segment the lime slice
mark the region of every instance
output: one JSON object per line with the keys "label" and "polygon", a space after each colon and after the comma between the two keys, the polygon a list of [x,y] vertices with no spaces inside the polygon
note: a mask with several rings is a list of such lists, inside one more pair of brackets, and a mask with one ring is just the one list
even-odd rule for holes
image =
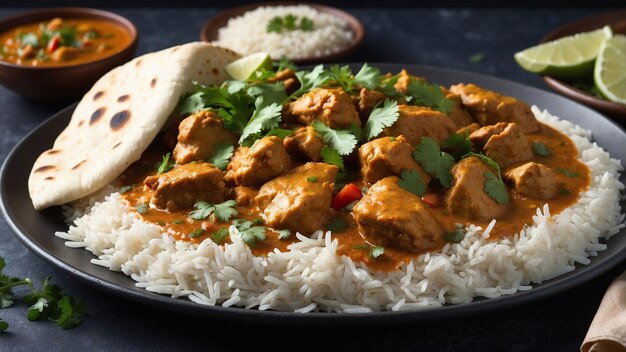
{"label": "lime slice", "polygon": [[622,35],[617,35],[606,40],[602,46],[595,65],[594,74],[594,80],[597,87],[600,91],[608,100],[619,103],[626,104],[626,36]]}
{"label": "lime slice", "polygon": [[244,81],[251,77],[253,73],[259,70],[272,70],[272,61],[270,55],[264,52],[259,52],[243,57],[228,64],[225,67],[226,72],[234,79]]}
{"label": "lime slice", "polygon": [[612,36],[612,31],[608,25],[600,29],[588,32],[580,33],[537,45],[516,53],[514,57],[518,64],[526,70],[535,73],[548,75],[560,78],[572,78],[581,77],[592,73],[594,66],[594,62],[604,41]]}

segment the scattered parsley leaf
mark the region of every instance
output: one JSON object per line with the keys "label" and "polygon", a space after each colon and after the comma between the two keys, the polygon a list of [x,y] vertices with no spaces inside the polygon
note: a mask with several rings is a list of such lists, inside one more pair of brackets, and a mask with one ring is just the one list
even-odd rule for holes
{"label": "scattered parsley leaf", "polygon": [[307,181],[311,183],[313,183],[317,181],[318,179],[318,177],[314,176],[309,176],[308,178],[307,176]]}
{"label": "scattered parsley leaf", "polygon": [[562,168],[557,168],[556,171],[566,176],[571,178],[580,176],[580,174],[579,172],[575,172]]}
{"label": "scattered parsley leaf", "polygon": [[413,158],[423,167],[425,171],[431,174],[435,178],[446,188],[450,188],[452,181],[452,176],[450,169],[455,163],[454,158],[449,154],[441,151],[436,141],[428,137],[423,137],[421,142],[413,153]]}
{"label": "scattered parsley leaf", "polygon": [[475,53],[469,57],[469,61],[472,63],[479,63],[485,61],[485,55],[482,53]]}
{"label": "scattered parsley leaf", "polygon": [[8,323],[1,318],[0,319],[0,331],[6,331],[8,329],[9,325]]}
{"label": "scattered parsley leaf", "polygon": [[214,205],[204,201],[197,201],[194,205],[195,210],[191,212],[190,213],[189,215],[192,219],[197,220],[203,220],[207,218],[211,215],[214,210],[215,206]]}
{"label": "scattered parsley leaf", "polygon": [[484,190],[490,197],[498,202],[498,203],[503,204],[507,203],[509,200],[509,195],[507,191],[506,187],[503,181],[491,171],[487,171],[484,175],[486,179],[484,183]]}
{"label": "scattered parsley leaf", "polygon": [[460,243],[463,239],[466,233],[465,234],[465,229],[463,225],[461,224],[456,224],[456,226],[454,230],[449,232],[444,232],[444,241],[454,243]]}
{"label": "scattered parsley leaf", "polygon": [[238,144],[242,144],[245,142],[251,143],[247,140],[251,135],[256,134],[276,128],[281,120],[282,105],[274,103],[261,109],[255,111],[243,130]]}
{"label": "scattered parsley leaf", "polygon": [[282,17],[276,16],[271,19],[268,23],[266,27],[266,31],[269,33],[273,32],[280,33],[281,33],[284,26],[284,21]]}
{"label": "scattered parsley leaf", "polygon": [[293,131],[291,130],[284,129],[280,128],[274,128],[267,133],[267,136],[278,136],[279,138],[283,139],[286,137],[293,135]]}
{"label": "scattered parsley leaf", "polygon": [[273,32],[277,33],[281,33],[284,31],[295,31],[293,30],[312,31],[314,28],[314,22],[309,18],[305,16],[301,17],[298,23],[298,17],[292,14],[288,14],[284,17],[278,16],[273,17],[268,23],[265,30],[269,33]]}
{"label": "scattered parsley leaf", "polygon": [[253,226],[256,222],[240,219],[235,219],[233,222],[233,226],[238,229],[242,240],[245,243],[250,247],[255,247],[258,241],[262,241],[266,239],[265,232],[266,230],[264,226]]}
{"label": "scattered parsley leaf", "polygon": [[407,89],[407,101],[412,105],[425,106],[441,112],[447,115],[451,112],[454,106],[454,102],[452,100],[445,98],[445,96],[439,85],[435,84],[431,84],[411,77]]}
{"label": "scattered parsley leaf", "polygon": [[414,170],[410,170],[406,169],[401,172],[400,176],[400,180],[398,181],[398,185],[405,190],[419,196],[423,196],[426,190],[426,186],[422,180],[420,174]]}
{"label": "scattered parsley leaf", "polygon": [[277,230],[278,234],[278,238],[279,240],[283,240],[288,239],[291,235],[291,231],[287,229]]}
{"label": "scattered parsley leaf", "polygon": [[344,230],[348,227],[348,224],[346,220],[340,217],[333,217],[326,226],[326,230],[328,230],[332,232],[340,232]]}
{"label": "scattered parsley leaf", "polygon": [[122,186],[119,191],[119,192],[123,194],[128,192],[133,189],[136,185],[137,184],[132,184],[130,185]]}
{"label": "scattered parsley leaf", "polygon": [[174,224],[183,224],[184,222],[183,220],[177,219],[171,222]]}
{"label": "scattered parsley leaf", "polygon": [[397,102],[389,99],[385,99],[383,106],[374,108],[370,114],[364,128],[365,137],[369,140],[378,136],[386,127],[390,127],[399,119],[399,110]]}
{"label": "scattered parsley leaf", "polygon": [[330,78],[326,71],[325,72],[324,67],[322,64],[315,66],[313,70],[309,71],[299,71],[295,73],[296,77],[300,83],[300,88],[293,93],[290,98],[294,99],[307,92],[315,88],[320,87],[326,83]]}
{"label": "scattered parsley leaf", "polygon": [[376,259],[382,255],[383,255],[385,251],[384,247],[380,246],[375,246],[370,250],[369,254],[372,259]]}
{"label": "scattered parsley leaf", "polygon": [[395,86],[399,78],[399,74],[396,74],[396,75],[386,78],[382,81],[382,85],[377,89],[388,97],[396,97],[402,95],[396,90]]}
{"label": "scattered parsley leaf", "polygon": [[71,296],[65,295],[57,302],[57,308],[60,313],[57,319],[51,319],[56,322],[58,326],[62,327],[64,329],[69,329],[74,327],[80,324],[86,313],[83,301],[74,302],[74,300]]}
{"label": "scattered parsley leaf", "polygon": [[[284,84],[282,81],[274,83],[263,83],[251,85],[246,89],[246,93],[250,96],[254,97],[255,101],[254,103],[256,110],[258,110],[275,103],[282,106],[282,103],[286,101],[287,97]],[[268,71],[273,75],[275,74],[271,71]]]}
{"label": "scattered parsley leaf", "polygon": [[135,208],[137,212],[137,213],[141,214],[145,214],[147,212],[148,208],[148,206],[147,205],[143,203],[138,203]]}
{"label": "scattered parsley leaf", "polygon": [[170,170],[171,168],[169,162],[171,154],[169,152],[162,157],[162,161],[160,165],[157,170],[157,174],[162,174]]}
{"label": "scattered parsley leaf", "polygon": [[230,220],[234,216],[238,214],[236,207],[236,200],[227,200],[227,201],[214,205],[214,215],[219,221],[226,222]]}
{"label": "scattered parsley leaf", "polygon": [[335,130],[327,126],[322,121],[316,120],[311,124],[317,134],[321,137],[325,144],[336,150],[340,155],[347,155],[351,153],[358,142],[355,136],[348,130]]}
{"label": "scattered parsley leaf", "polygon": [[312,31],[314,28],[314,21],[307,17],[302,17],[300,21],[300,29],[304,31]]}
{"label": "scattered parsley leaf", "polygon": [[535,155],[546,157],[551,156],[552,154],[551,150],[544,144],[541,142],[534,141],[532,145],[532,150]]}
{"label": "scattered parsley leaf", "polygon": [[234,153],[234,146],[230,142],[226,142],[217,145],[214,147],[213,154],[206,160],[210,163],[221,170],[225,170],[228,164]]}
{"label": "scattered parsley leaf", "polygon": [[337,166],[340,170],[344,171],[344,166],[343,159],[339,153],[334,149],[324,145],[321,150],[320,154],[324,162],[330,164]]}
{"label": "scattered parsley leaf", "polygon": [[381,79],[380,70],[377,68],[369,66],[366,62],[364,64],[354,77],[354,84],[356,84],[371,90],[375,89],[380,83]]}
{"label": "scattered parsley leaf", "polygon": [[468,135],[464,136],[456,133],[452,133],[449,137],[442,145],[442,149],[452,155],[456,160],[460,160],[463,156],[472,151],[473,145],[471,141],[469,140]]}
{"label": "scattered parsley leaf", "polygon": [[220,228],[220,229],[216,231],[211,234],[211,239],[212,237],[213,242],[219,245],[228,235],[229,237],[229,230],[226,228]]}
{"label": "scattered parsley leaf", "polygon": [[196,238],[203,234],[206,231],[202,228],[198,228],[194,230],[189,234],[190,239],[191,238]]}
{"label": "scattered parsley leaf", "polygon": [[481,153],[477,153],[471,152],[463,156],[463,159],[467,157],[473,156],[479,158],[482,162],[486,164],[492,168],[497,171],[498,177],[500,180],[501,178],[501,169],[498,163],[489,157]]}

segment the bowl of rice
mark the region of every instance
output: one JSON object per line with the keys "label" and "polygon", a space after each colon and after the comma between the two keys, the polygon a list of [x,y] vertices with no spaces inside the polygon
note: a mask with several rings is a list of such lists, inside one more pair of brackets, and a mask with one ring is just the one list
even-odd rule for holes
{"label": "bowl of rice", "polygon": [[337,61],[352,53],[363,42],[364,30],[360,21],[350,14],[339,9],[322,5],[284,2],[270,2],[247,5],[230,9],[215,16],[203,27],[200,36],[202,40],[230,49],[244,55],[260,52],[268,52],[274,61],[285,58],[295,63],[302,64]]}

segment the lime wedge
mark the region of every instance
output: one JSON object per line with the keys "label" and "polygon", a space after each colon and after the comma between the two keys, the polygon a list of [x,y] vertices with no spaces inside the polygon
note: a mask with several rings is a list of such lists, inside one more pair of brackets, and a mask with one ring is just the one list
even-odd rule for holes
{"label": "lime wedge", "polygon": [[584,76],[593,72],[594,62],[604,41],[612,36],[612,31],[608,25],[600,29],[588,32],[580,33],[537,45],[516,53],[514,57],[518,64],[525,70],[535,73],[548,75],[560,78],[574,78]]}
{"label": "lime wedge", "polygon": [[254,53],[236,60],[226,65],[225,68],[226,72],[234,79],[244,81],[251,77],[253,73],[259,70],[272,70],[272,61],[270,55],[264,52],[260,52],[258,53]]}
{"label": "lime wedge", "polygon": [[595,65],[594,74],[594,80],[597,87],[600,91],[608,100],[619,103],[626,104],[626,36],[622,35],[617,35],[605,41],[601,48]]}

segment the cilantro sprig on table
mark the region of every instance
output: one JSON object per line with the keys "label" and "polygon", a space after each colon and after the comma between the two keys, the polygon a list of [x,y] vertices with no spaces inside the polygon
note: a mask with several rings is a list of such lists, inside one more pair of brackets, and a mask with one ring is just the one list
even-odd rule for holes
{"label": "cilantro sprig on table", "polygon": [[[21,286],[26,286],[30,292],[23,298],[23,302],[30,305],[27,311],[27,318],[31,321],[46,319],[53,321],[59,326],[65,329],[69,329],[79,325],[86,314],[85,308],[83,302],[63,293],[60,287],[51,283],[50,277],[46,277],[43,282],[41,290],[37,290],[29,278],[20,278],[8,276],[2,272],[5,266],[5,262],[4,258],[0,257],[0,308],[7,308],[13,306],[15,297],[11,289]],[[0,331],[6,331],[9,327],[9,323],[0,318]]]}

